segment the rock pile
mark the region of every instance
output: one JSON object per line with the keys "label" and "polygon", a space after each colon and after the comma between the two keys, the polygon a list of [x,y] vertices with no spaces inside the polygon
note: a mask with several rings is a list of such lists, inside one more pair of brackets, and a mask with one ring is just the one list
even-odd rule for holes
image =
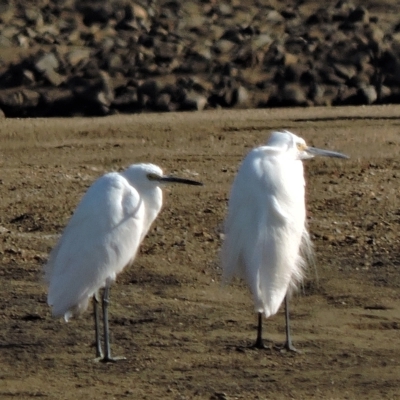
{"label": "rock pile", "polygon": [[264,107],[400,103],[400,23],[384,21],[369,12],[365,5],[358,5],[346,0],[331,2],[322,8],[314,0],[276,2],[280,6],[273,7],[269,1],[253,0],[207,0],[185,1],[171,0],[39,0],[32,2],[17,0],[0,0],[0,108],[7,117],[99,115],[153,111],[199,110],[218,107]]}

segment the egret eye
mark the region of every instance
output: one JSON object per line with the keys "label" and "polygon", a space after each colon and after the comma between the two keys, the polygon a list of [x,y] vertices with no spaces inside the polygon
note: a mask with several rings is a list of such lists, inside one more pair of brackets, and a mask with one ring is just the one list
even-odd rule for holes
{"label": "egret eye", "polygon": [[148,172],[147,177],[150,181],[158,181],[160,178],[161,177],[154,173],[149,173]]}
{"label": "egret eye", "polygon": [[297,143],[296,145],[298,150],[301,151],[303,151],[307,149],[307,145],[304,143]]}

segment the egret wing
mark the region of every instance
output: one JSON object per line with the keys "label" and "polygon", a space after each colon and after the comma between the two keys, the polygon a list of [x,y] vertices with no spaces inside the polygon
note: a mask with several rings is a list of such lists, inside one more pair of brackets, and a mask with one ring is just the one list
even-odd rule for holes
{"label": "egret wing", "polygon": [[236,274],[246,279],[246,255],[248,251],[256,246],[260,234],[259,229],[266,217],[268,206],[267,202],[269,197],[274,202],[271,191],[263,176],[263,172],[260,168],[260,161],[259,149],[255,149],[247,155],[239,169],[232,186],[228,206],[228,214],[224,224],[225,238],[222,248],[223,281],[228,281]]}
{"label": "egret wing", "polygon": [[92,185],[82,199],[64,231],[58,243],[51,253],[45,269],[45,278],[49,284],[48,301],[54,316],[68,315],[84,311],[91,296],[105,284],[107,280],[115,280],[116,276],[127,265],[133,261],[141,241],[143,216],[144,211],[142,201],[137,191],[120,175],[116,173],[110,173],[100,178]]}

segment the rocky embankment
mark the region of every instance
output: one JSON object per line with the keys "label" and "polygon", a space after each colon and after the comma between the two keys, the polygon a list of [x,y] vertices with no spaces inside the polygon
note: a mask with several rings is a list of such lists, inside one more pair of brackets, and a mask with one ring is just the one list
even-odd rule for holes
{"label": "rocky embankment", "polygon": [[152,111],[200,110],[219,107],[233,108],[400,103],[400,20],[389,22],[372,13],[366,5],[344,1],[320,3],[303,1],[282,2],[226,0],[168,1],[91,0],[40,0],[36,1],[0,0],[0,108],[6,117],[98,115]]}

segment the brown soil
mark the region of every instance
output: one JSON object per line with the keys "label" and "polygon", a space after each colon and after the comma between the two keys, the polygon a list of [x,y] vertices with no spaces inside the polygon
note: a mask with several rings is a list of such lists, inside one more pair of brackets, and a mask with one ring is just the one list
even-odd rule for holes
{"label": "brown soil", "polygon": [[[399,238],[400,208],[398,197],[400,139],[399,124],[400,107],[383,107],[291,109],[118,116],[96,119],[3,120],[1,125],[0,282],[2,288],[0,346],[0,398],[99,399],[125,398],[140,399],[367,399],[400,398],[400,313],[400,251]],[[255,338],[256,318],[248,290],[240,281],[221,289],[218,253],[221,244],[220,233],[230,186],[239,163],[249,149],[265,142],[271,131],[283,128],[292,130],[314,145],[342,151],[350,155],[350,160],[317,159],[307,162],[308,216],[316,254],[316,269],[311,268],[303,289],[291,300],[293,340],[302,354],[287,354],[274,349],[261,351],[248,348]],[[204,181],[205,187],[172,187],[166,192],[164,208],[142,246],[134,266],[121,274],[112,290],[110,322],[113,354],[127,356],[126,361],[110,364],[94,363],[93,331],[90,311],[68,323],[50,318],[45,287],[40,284],[42,265],[84,191],[101,174],[141,161],[149,161],[160,165],[165,171]],[[265,322],[265,336],[277,345],[284,340],[284,318],[282,312]]]}

